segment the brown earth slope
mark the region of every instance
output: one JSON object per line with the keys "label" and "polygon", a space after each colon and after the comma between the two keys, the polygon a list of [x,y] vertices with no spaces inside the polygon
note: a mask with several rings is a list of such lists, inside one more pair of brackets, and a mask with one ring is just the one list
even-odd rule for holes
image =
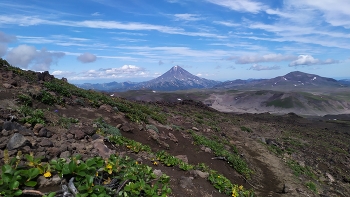
{"label": "brown earth slope", "polygon": [[[0,149],[0,165],[4,165],[5,150],[9,148],[10,139],[17,133],[25,137],[27,141],[20,146],[9,151],[9,157],[15,157],[20,150],[24,155],[33,152],[35,156],[43,156],[45,161],[60,157],[68,158],[72,155],[81,154],[83,160],[96,156],[106,156],[113,154],[130,157],[138,162],[159,170],[170,177],[171,196],[227,196],[215,188],[209,179],[192,171],[181,170],[178,166],[168,166],[153,160],[155,156],[148,152],[135,152],[127,147],[102,140],[104,134],[100,132],[96,125],[96,120],[103,118],[104,123],[120,129],[122,136],[148,145],[154,153],[163,150],[186,161],[192,165],[205,164],[235,184],[254,191],[257,196],[350,196],[349,186],[350,154],[349,122],[345,121],[310,120],[291,114],[280,116],[268,114],[228,114],[216,111],[200,103],[188,100],[175,103],[160,102],[156,103],[130,103],[116,97],[115,102],[125,103],[117,108],[113,107],[102,99],[98,101],[67,93],[62,89],[53,92],[47,82],[54,80],[48,73],[42,74],[0,67],[0,124],[1,128]],[[215,147],[209,147],[211,143],[228,152],[238,155],[237,160],[245,162],[252,173],[248,176],[238,169],[245,168],[226,161],[227,158],[217,158],[223,155],[215,154]],[[22,113],[23,105],[30,103],[32,109],[40,109],[44,112],[43,124],[28,124],[31,118]],[[157,111],[158,115],[167,118],[164,121],[149,111],[150,116],[143,118],[143,112],[149,107]],[[206,146],[200,145],[194,136],[203,136],[210,140]],[[42,192],[55,191],[58,187],[31,188]],[[120,107],[125,105],[136,106],[141,111],[129,111]],[[99,93],[85,91],[86,95]],[[98,142],[109,148],[100,148]],[[52,97],[59,98],[50,103]]]}

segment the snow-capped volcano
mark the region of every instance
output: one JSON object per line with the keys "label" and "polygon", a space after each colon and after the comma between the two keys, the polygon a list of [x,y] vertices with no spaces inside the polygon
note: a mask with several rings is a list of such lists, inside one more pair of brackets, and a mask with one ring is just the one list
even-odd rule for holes
{"label": "snow-capped volcano", "polygon": [[201,78],[190,73],[181,67],[179,66],[174,66],[168,71],[155,79],[145,82],[141,83],[137,85],[138,89],[147,89],[167,91],[182,90],[198,88],[208,88],[212,87],[218,83],[217,81]]}

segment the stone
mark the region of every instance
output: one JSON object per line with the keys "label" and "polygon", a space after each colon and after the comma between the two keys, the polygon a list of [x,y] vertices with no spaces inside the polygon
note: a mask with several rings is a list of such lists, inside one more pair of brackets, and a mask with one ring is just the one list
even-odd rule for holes
{"label": "stone", "polygon": [[43,176],[39,176],[37,180],[38,186],[37,184],[38,188],[41,188],[55,186],[59,186],[62,180],[63,179],[58,176],[59,175],[55,175],[51,178],[46,178]]}
{"label": "stone", "polygon": [[117,124],[116,128],[120,129],[122,126],[122,124]]}
{"label": "stone", "polygon": [[3,137],[4,136],[8,136],[9,135],[9,131],[8,131],[4,129],[3,129],[1,133]]}
{"label": "stone", "polygon": [[36,124],[33,129],[33,132],[36,134],[38,134],[40,130],[44,127],[42,124]]}
{"label": "stone", "polygon": [[111,150],[104,144],[103,139],[97,139],[93,141],[92,141],[94,149],[96,149],[98,153],[98,155],[105,159],[109,158],[111,156],[109,155],[115,154],[115,151],[113,150]]}
{"label": "stone", "polygon": [[200,130],[196,127],[192,127],[192,130],[197,131],[198,131]]}
{"label": "stone", "polygon": [[74,134],[74,138],[77,140],[79,140],[84,139],[85,135],[85,133],[83,131],[79,130],[75,130]]}
{"label": "stone", "polygon": [[175,156],[175,157],[181,160],[185,163],[188,164],[188,159],[186,155],[179,155]]}
{"label": "stone", "polygon": [[84,127],[83,130],[83,132],[87,135],[91,136],[95,134],[96,132],[94,131],[96,130],[90,127]]}
{"label": "stone", "polygon": [[149,135],[150,138],[154,140],[159,140],[159,134],[155,131],[152,129],[148,129],[147,131]]}
{"label": "stone", "polygon": [[133,129],[129,123],[126,123],[121,126],[123,127],[120,127],[121,130],[125,132],[133,132]]}
{"label": "stone", "polygon": [[46,137],[48,130],[45,128],[41,128],[37,134],[39,137]]}
{"label": "stone", "polygon": [[192,175],[195,177],[199,176],[200,177],[204,179],[206,179],[209,175],[209,173],[207,172],[203,172],[199,170],[191,170],[190,173]]}
{"label": "stone", "polygon": [[328,177],[329,182],[331,183],[335,182],[335,181],[334,177],[330,174],[329,173],[325,173],[326,177]]}
{"label": "stone", "polygon": [[156,175],[156,179],[160,178],[163,174],[161,170],[154,169],[153,173]]}
{"label": "stone", "polygon": [[28,154],[32,151],[31,150],[29,146],[25,146],[21,148],[23,154]]}
{"label": "stone", "polygon": [[64,151],[63,153],[62,151],[59,157],[62,158],[68,159],[71,155],[69,151]]}
{"label": "stone", "polygon": [[104,104],[100,106],[99,109],[103,110],[110,113],[113,112],[113,109],[110,105]]}
{"label": "stone", "polygon": [[3,87],[7,89],[11,89],[13,86],[11,84],[5,83],[4,82]]}
{"label": "stone", "polygon": [[27,129],[23,127],[21,130],[20,129],[18,133],[22,134],[24,136],[34,136],[34,133],[30,130]]}
{"label": "stone", "polygon": [[58,157],[60,154],[61,153],[59,148],[55,147],[49,147],[51,148],[47,148],[46,154],[46,158],[51,158]]}
{"label": "stone", "polygon": [[178,139],[171,133],[169,131],[168,135],[171,141],[174,141],[172,142],[178,143]]}
{"label": "stone", "polygon": [[41,147],[53,147],[53,142],[50,140],[45,138],[43,139],[42,140],[39,144]]}
{"label": "stone", "polygon": [[59,146],[61,152],[64,152],[68,150],[68,145],[66,143],[62,143],[64,144],[61,144],[61,146]]}
{"label": "stone", "polygon": [[193,182],[193,177],[187,177],[181,176],[179,183],[182,188],[189,188],[193,187],[193,183],[192,180]]}
{"label": "stone", "polygon": [[206,147],[204,148],[204,152],[208,153],[212,153],[212,150],[210,148]]}
{"label": "stone", "polygon": [[73,139],[73,135],[69,133],[68,135],[67,133],[67,139]]}
{"label": "stone", "polygon": [[7,144],[7,149],[10,150],[18,149],[19,148],[27,145],[31,145],[30,144],[29,140],[22,135],[18,133],[15,133],[10,139],[8,143]]}

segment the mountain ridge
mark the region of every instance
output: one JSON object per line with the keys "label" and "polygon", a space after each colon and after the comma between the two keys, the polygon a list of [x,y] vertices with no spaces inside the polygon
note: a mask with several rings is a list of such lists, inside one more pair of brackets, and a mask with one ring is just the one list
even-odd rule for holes
{"label": "mountain ridge", "polygon": [[346,87],[350,86],[349,80],[336,80],[332,78],[324,77],[314,74],[297,71],[290,72],[282,76],[278,76],[270,79],[250,79],[246,80],[238,79],[221,82],[207,79],[196,76],[179,66],[175,66],[157,78],[142,82],[115,82],[91,84],[92,83],[76,84],[75,85],[84,89],[90,89],[109,92],[122,92],[132,90],[143,90],[166,91],[171,91],[195,89],[208,89],[212,88],[217,89],[284,89],[300,89],[311,88],[334,87]]}

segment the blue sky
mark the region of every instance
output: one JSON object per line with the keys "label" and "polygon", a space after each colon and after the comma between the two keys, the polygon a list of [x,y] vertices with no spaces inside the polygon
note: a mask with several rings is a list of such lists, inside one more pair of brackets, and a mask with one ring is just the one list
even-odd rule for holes
{"label": "blue sky", "polygon": [[200,77],[222,81],[236,79],[259,78],[269,78],[283,75],[295,70],[336,78],[350,78],[350,0],[198,0],[67,0],[53,1],[31,0],[1,0],[0,5],[0,56],[15,66],[27,69],[39,71],[47,70],[58,78],[65,77],[72,83],[122,81],[145,81],[156,77],[177,65]]}

